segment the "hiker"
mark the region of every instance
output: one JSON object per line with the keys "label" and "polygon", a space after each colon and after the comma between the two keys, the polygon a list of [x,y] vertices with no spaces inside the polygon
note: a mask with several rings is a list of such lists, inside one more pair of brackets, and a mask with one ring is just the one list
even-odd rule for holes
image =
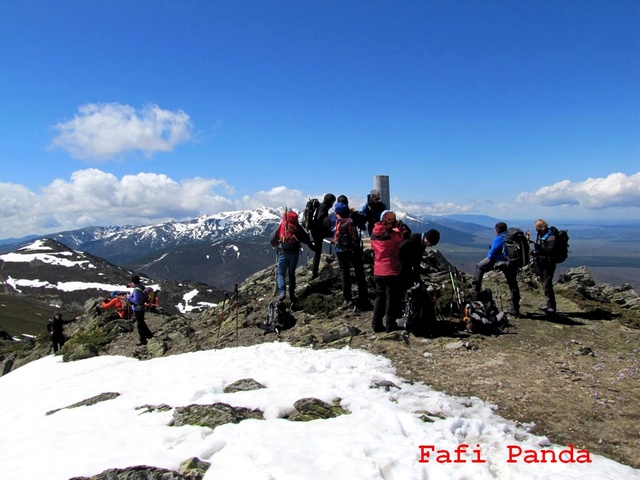
{"label": "hiker", "polygon": [[131,278],[130,286],[134,287],[131,293],[127,298],[132,308],[134,318],[136,322],[139,339],[138,346],[145,345],[147,344],[147,340],[153,338],[153,335],[146,323],[144,319],[145,315],[145,303],[146,299],[145,290],[145,286],[142,284],[139,276],[134,274]]}
{"label": "hiker", "polygon": [[159,305],[158,292],[151,287],[146,287],[145,290],[147,294],[147,300],[145,303],[145,310],[154,313],[158,312]]}
{"label": "hiker", "polygon": [[288,273],[289,287],[289,298],[292,303],[298,300],[295,294],[296,281],[295,272],[299,258],[301,243],[305,243],[311,250],[315,251],[315,246],[308,233],[299,222],[297,213],[292,210],[288,210],[283,214],[283,218],[280,224],[272,233],[270,239],[270,244],[277,248],[277,287],[278,295],[282,301],[286,297],[286,287],[285,274]]}
{"label": "hiker", "polygon": [[[366,218],[361,212],[356,210],[355,208],[349,207],[349,201],[347,196],[343,195],[338,195],[336,203],[341,203],[345,204],[348,208],[350,212],[350,217],[358,229],[363,230],[366,228]],[[333,220],[331,216],[325,218],[324,223],[325,226],[333,231],[333,227],[332,224]],[[335,210],[333,214],[335,215]]]}
{"label": "hiker", "polygon": [[336,198],[331,192],[325,195],[323,200],[318,207],[313,227],[310,232],[315,247],[312,268],[312,279],[318,278],[319,267],[323,246],[323,242],[324,238],[333,237],[332,231],[324,226],[324,221],[329,215],[329,211],[334,205]]}
{"label": "hiker", "polygon": [[367,230],[370,237],[374,226],[380,220],[382,211],[387,210],[387,206],[381,201],[381,192],[374,188],[367,196],[367,200],[360,212],[365,218],[366,220]]}
{"label": "hiker", "polygon": [[554,313],[556,310],[556,301],[553,286],[553,278],[556,268],[556,262],[553,254],[556,240],[554,233],[549,227],[548,223],[543,219],[537,219],[534,225],[537,235],[534,245],[534,249],[531,253],[536,268],[540,277],[546,299],[546,304],[539,308],[547,313]]}
{"label": "hiker", "polygon": [[[334,233],[335,250],[341,272],[341,280],[344,305],[352,305],[364,308],[370,306],[368,298],[368,290],[364,267],[363,252],[360,240],[353,217],[354,213],[349,208],[347,203],[336,202],[333,214],[329,216],[331,228]],[[353,267],[359,295],[354,299],[352,294],[351,267]]]}
{"label": "hiker", "polygon": [[65,342],[64,329],[64,325],[70,323],[75,320],[64,320],[59,312],[56,312],[52,319],[50,319],[47,325],[47,330],[51,338],[54,353],[58,352],[59,349],[61,349]]}
{"label": "hiker", "polygon": [[376,288],[376,294],[372,322],[373,332],[384,332],[383,319],[385,319],[386,332],[390,332],[399,329],[396,323],[402,293],[400,281],[401,268],[400,255],[400,245],[411,233],[410,229],[401,222],[396,220],[396,216],[393,211],[387,210],[381,213],[381,220],[374,225],[371,238],[371,244],[374,254],[374,264],[373,271]]}
{"label": "hiker", "polygon": [[128,307],[126,303],[127,292],[122,292],[112,291],[109,297],[105,299],[97,310],[99,314],[108,311],[113,310],[120,318],[124,319],[128,319]]}
{"label": "hiker", "polygon": [[494,228],[496,233],[486,258],[477,264],[475,270],[472,283],[472,292],[476,295],[482,291],[482,282],[484,273],[495,269],[499,269],[504,273],[510,292],[510,303],[508,313],[519,317],[520,295],[517,279],[518,266],[514,264],[509,264],[507,256],[505,252],[505,236],[508,229],[507,224],[503,222],[497,222]]}
{"label": "hiker", "polygon": [[423,271],[421,265],[423,257],[427,247],[435,246],[439,243],[440,237],[440,231],[431,229],[424,233],[418,233],[412,234],[400,244],[401,278],[402,290],[406,291],[414,285],[420,282],[420,276]]}

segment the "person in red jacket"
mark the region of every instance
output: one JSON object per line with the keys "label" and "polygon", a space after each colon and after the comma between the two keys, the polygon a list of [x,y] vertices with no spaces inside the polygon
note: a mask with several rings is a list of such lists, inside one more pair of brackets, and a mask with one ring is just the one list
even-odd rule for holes
{"label": "person in red jacket", "polygon": [[120,318],[124,319],[128,319],[128,307],[126,304],[126,292],[111,292],[109,300],[106,300],[101,303],[101,310],[104,311],[114,310]]}
{"label": "person in red jacket", "polygon": [[373,271],[376,288],[372,325],[374,332],[384,332],[383,319],[385,320],[386,330],[388,332],[398,329],[396,322],[399,303],[401,299],[401,286],[400,277],[401,273],[400,244],[411,234],[411,230],[401,222],[397,220],[394,212],[386,209],[381,215],[381,220],[374,225],[371,236],[371,244],[374,254],[374,266]]}

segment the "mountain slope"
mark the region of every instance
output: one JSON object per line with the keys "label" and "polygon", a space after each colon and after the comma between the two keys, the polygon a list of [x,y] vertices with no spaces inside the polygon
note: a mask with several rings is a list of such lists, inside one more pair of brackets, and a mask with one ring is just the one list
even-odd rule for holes
{"label": "mountain slope", "polygon": [[[52,239],[39,239],[13,252],[0,255],[0,268],[4,298],[15,310],[18,297],[36,300],[42,307],[49,309],[49,315],[34,323],[42,328],[54,310],[61,310],[69,314],[81,312],[87,300],[92,298],[108,296],[111,291],[126,290],[132,274],[131,270],[118,266],[99,257],[77,250],[71,249],[65,245]],[[209,305],[214,304],[223,299],[224,293],[204,284],[196,282],[184,282],[178,283],[165,280],[155,281],[151,278],[145,278],[144,282],[160,292],[161,305],[167,312],[175,313],[192,309],[200,304]],[[11,330],[12,334],[33,333],[33,325],[5,324],[15,317],[5,315],[1,326]]]}

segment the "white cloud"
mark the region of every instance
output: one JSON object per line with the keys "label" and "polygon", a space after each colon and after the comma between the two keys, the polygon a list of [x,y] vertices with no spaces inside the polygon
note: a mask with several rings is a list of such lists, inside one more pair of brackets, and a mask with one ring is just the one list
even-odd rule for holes
{"label": "white cloud", "polygon": [[238,209],[238,204],[224,196],[234,191],[224,180],[195,178],[177,182],[163,174],[143,173],[125,176],[121,179],[110,173],[93,168],[75,171],[69,180],[57,179],[42,189],[41,194],[36,194],[20,185],[0,183],[0,200],[5,206],[0,213],[0,238],[17,237],[33,234],[43,234],[80,228],[92,225],[104,226],[113,225],[157,223],[168,220],[180,220],[192,218],[202,215]]}
{"label": "white cloud", "polygon": [[640,171],[630,176],[620,173],[613,173],[604,178],[590,178],[581,182],[572,182],[567,179],[552,185],[543,187],[532,193],[522,193],[516,198],[516,202],[530,204],[535,204],[547,207],[574,206],[590,209],[619,208],[640,208]]}
{"label": "white cloud", "polygon": [[471,204],[458,204],[451,202],[417,202],[405,201],[395,198],[394,197],[392,204],[395,209],[416,215],[448,215],[466,213],[479,212],[479,205],[475,203]]}
{"label": "white cloud", "polygon": [[192,139],[192,126],[189,116],[183,111],[174,112],[162,109],[156,105],[148,105],[137,111],[132,106],[115,103],[107,104],[88,104],[81,106],[73,120],[59,123],[54,127],[60,132],[53,140],[51,147],[64,149],[75,158],[90,160],[108,160],[129,152],[141,151],[150,156],[157,152],[165,152],[173,150],[176,146]]}
{"label": "white cloud", "polygon": [[[95,168],[74,171],[69,179],[57,179],[37,193],[31,191],[24,186],[0,182],[0,239],[37,234],[41,235],[91,226],[130,225],[148,225],[170,220],[180,221],[227,211],[253,209],[262,206],[282,209],[286,206],[301,212],[309,195],[301,191],[281,186],[238,198],[234,198],[234,188],[223,179],[193,178],[176,181],[164,174],[154,173],[140,173],[119,178],[112,174]],[[603,179],[589,179],[581,183],[561,182],[531,194],[523,193],[516,200],[521,203],[516,212],[514,202],[495,203],[479,201],[456,204],[452,202],[416,202],[393,198],[392,208],[409,213],[433,215],[463,213],[483,213],[502,217],[506,216],[540,215],[539,209],[552,210],[555,215],[564,214],[564,218],[577,218],[586,211],[604,211],[608,206],[607,218],[629,219],[628,212],[640,207],[640,173],[628,177],[618,172]],[[357,209],[364,203],[364,199],[353,197],[350,203]]]}
{"label": "white cloud", "polygon": [[305,205],[307,198],[302,191],[288,189],[283,186],[277,186],[268,191],[260,191],[251,196],[244,196],[239,203],[242,209],[253,209],[261,206],[265,206],[275,208],[283,208],[285,207],[297,209]]}

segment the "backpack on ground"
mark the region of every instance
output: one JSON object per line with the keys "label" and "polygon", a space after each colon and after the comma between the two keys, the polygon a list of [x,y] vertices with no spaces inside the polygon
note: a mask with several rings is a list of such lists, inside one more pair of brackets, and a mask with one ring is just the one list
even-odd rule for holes
{"label": "backpack on ground", "polygon": [[335,226],[335,233],[334,242],[341,250],[346,251],[351,250],[359,244],[359,238],[354,225],[353,218],[337,216],[337,220]]}
{"label": "backpack on ground", "polygon": [[265,330],[265,334],[270,333],[274,333],[279,334],[281,331],[289,329],[295,325],[295,319],[293,315],[286,307],[284,301],[277,299],[270,302],[267,308],[267,318],[262,322],[258,323],[258,328]]}
{"label": "backpack on ground", "polygon": [[317,198],[312,198],[307,201],[303,215],[303,225],[307,231],[314,229],[318,226],[318,210],[320,203]]}
{"label": "backpack on ground", "polygon": [[530,260],[530,253],[529,240],[521,229],[517,228],[509,228],[505,235],[504,252],[506,256],[509,266],[515,265],[519,268],[523,268],[529,264]]}
{"label": "backpack on ground", "polygon": [[472,296],[472,301],[466,304],[464,312],[464,321],[466,324],[466,330],[471,333],[494,334],[506,333],[510,325],[505,312],[500,312],[494,300],[490,289],[485,289],[473,295]]}
{"label": "backpack on ground", "polygon": [[397,325],[416,335],[414,336],[424,337],[428,336],[431,327],[436,318],[435,306],[431,294],[423,284],[416,284],[408,289],[405,293],[405,303],[404,316],[397,321]]}
{"label": "backpack on ground", "polygon": [[555,238],[553,253],[553,260],[557,263],[562,263],[568,258],[569,240],[568,230],[559,230],[553,226],[549,228]]}

